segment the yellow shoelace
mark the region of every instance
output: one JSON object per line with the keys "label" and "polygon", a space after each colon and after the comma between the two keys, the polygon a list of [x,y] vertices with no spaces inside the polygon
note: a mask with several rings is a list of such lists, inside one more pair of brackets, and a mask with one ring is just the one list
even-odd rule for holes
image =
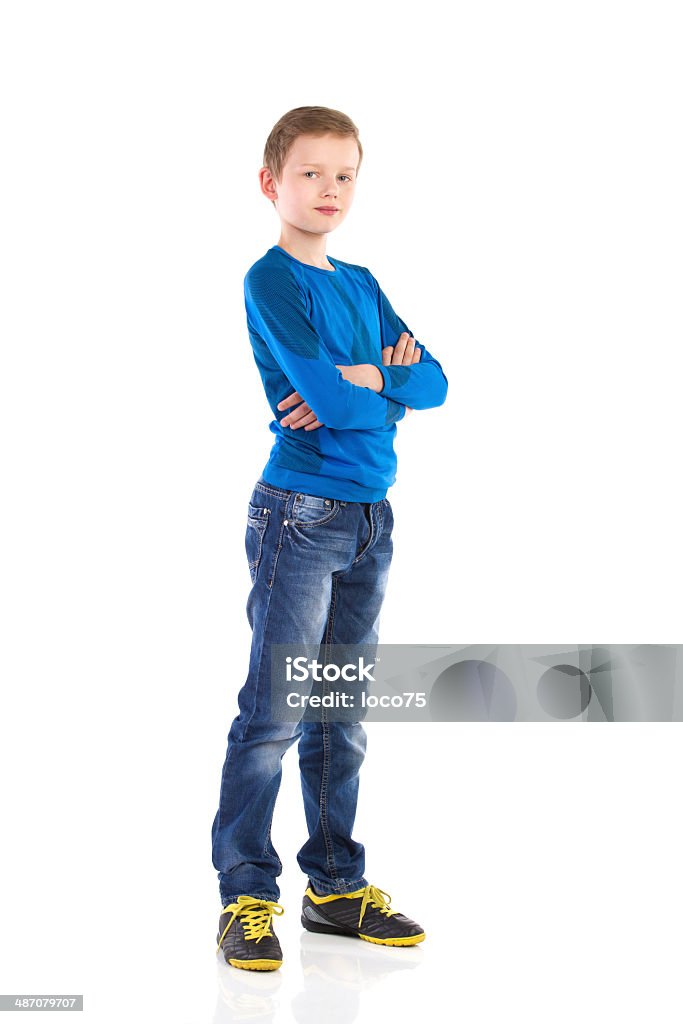
{"label": "yellow shoelace", "polygon": [[359,928],[361,923],[368,903],[377,908],[380,912],[390,916],[398,912],[389,908],[391,900],[391,895],[372,885],[368,885],[365,889],[361,905],[361,909],[358,924]]}
{"label": "yellow shoelace", "polygon": [[246,939],[258,941],[265,936],[272,935],[270,924],[273,914],[281,916],[284,912],[284,908],[276,902],[253,898],[247,895],[240,895],[236,902],[236,909],[232,911],[232,916],[220,937],[216,952],[220,950],[223,939],[237,916],[243,918],[243,926]]}

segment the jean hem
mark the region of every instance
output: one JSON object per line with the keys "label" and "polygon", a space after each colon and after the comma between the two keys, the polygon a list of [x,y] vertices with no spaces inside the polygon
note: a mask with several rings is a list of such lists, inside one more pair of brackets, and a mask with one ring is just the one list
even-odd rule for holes
{"label": "jean hem", "polygon": [[318,882],[309,876],[309,885],[312,885],[315,892],[321,895],[341,895],[349,893],[365,887],[369,884],[363,877],[355,882],[346,881],[337,883],[335,886]]}
{"label": "jean hem", "polygon": [[[279,897],[271,895],[258,894],[249,892],[243,892],[237,895],[248,895],[255,899],[260,899],[269,901],[278,902]],[[236,903],[239,896],[235,895],[224,898],[220,895],[221,903],[221,907],[224,908],[232,903]]]}

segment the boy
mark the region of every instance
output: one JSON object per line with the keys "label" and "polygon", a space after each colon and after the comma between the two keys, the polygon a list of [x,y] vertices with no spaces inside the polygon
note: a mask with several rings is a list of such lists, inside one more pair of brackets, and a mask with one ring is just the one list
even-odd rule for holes
{"label": "boy", "polygon": [[260,178],[262,193],[273,202],[281,221],[280,241],[250,268],[244,279],[247,324],[253,352],[275,420],[269,426],[275,437],[270,457],[249,499],[245,544],[252,584],[246,610],[253,633],[248,678],[238,695],[239,713],[230,726],[218,808],[212,827],[212,862],[218,873],[222,909],[217,940],[227,962],[238,968],[273,970],[282,964],[282,953],[271,918],[282,913],[276,879],[283,867],[271,839],[271,825],[284,752],[298,739],[302,791],[309,838],[296,857],[308,880],[300,919],[307,930],[352,936],[387,945],[413,945],[426,937],[417,923],[390,908],[391,897],[365,879],[364,846],[350,837],[356,814],[359,770],[367,747],[362,723],[318,721],[275,722],[270,719],[270,644],[375,644],[392,553],[393,512],[385,493],[395,480],[394,425],[411,410],[440,406],[445,400],[448,384],[441,367],[399,319],[368,268],[326,257],[326,236],[344,220],[352,203],[362,151],[356,126],[344,113],[325,107],[302,107],[289,111],[274,125],[266,144]]}

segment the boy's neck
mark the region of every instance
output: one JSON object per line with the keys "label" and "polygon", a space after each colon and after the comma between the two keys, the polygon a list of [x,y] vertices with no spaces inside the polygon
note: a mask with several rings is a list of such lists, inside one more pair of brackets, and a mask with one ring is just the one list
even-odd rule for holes
{"label": "boy's neck", "polygon": [[326,235],[308,240],[286,238],[281,235],[277,244],[288,253],[299,261],[322,269],[333,270],[334,268],[327,259],[326,252]]}

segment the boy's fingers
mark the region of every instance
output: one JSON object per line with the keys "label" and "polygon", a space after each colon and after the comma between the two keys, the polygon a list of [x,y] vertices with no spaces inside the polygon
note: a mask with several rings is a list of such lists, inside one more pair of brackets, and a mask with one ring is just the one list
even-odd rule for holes
{"label": "boy's fingers", "polygon": [[292,425],[291,423],[296,422],[301,416],[306,414],[309,410],[308,406],[303,402],[290,412],[280,420],[280,424],[284,426]]}
{"label": "boy's fingers", "polygon": [[408,336],[404,331],[399,337],[394,347],[392,359],[392,364],[401,364],[403,361],[403,356],[405,349]]}
{"label": "boy's fingers", "polygon": [[277,406],[278,409],[284,410],[296,404],[298,406],[285,416],[279,421],[281,426],[294,428],[310,422],[311,418],[315,419],[315,414],[310,408],[299,393],[295,391],[294,393],[281,401]]}
{"label": "boy's fingers", "polygon": [[293,394],[284,399],[278,403],[277,407],[280,411],[290,407],[295,404],[302,401],[302,397],[296,390]]}
{"label": "boy's fingers", "polygon": [[296,429],[306,424],[316,421],[317,418],[315,412],[304,402],[280,421],[281,426],[287,426],[292,429]]}
{"label": "boy's fingers", "polygon": [[291,429],[296,429],[315,420],[317,416],[306,404],[298,409],[292,415],[296,417],[290,424]]}
{"label": "boy's fingers", "polygon": [[415,339],[405,331],[398,340],[395,346],[387,346],[382,349],[382,364],[386,366],[391,365],[411,365],[420,361],[422,350],[417,347]]}
{"label": "boy's fingers", "polygon": [[414,361],[415,344],[415,340],[413,337],[409,337],[408,344],[407,342],[403,363],[404,361],[404,365],[411,365]]}
{"label": "boy's fingers", "polygon": [[394,354],[392,358],[392,363],[396,365],[410,365],[412,362],[412,357],[415,345],[415,339],[407,332],[403,332],[400,336],[394,349]]}
{"label": "boy's fingers", "polygon": [[305,430],[313,429],[324,425],[318,420],[315,412],[312,409],[309,414],[299,425],[305,425]]}

